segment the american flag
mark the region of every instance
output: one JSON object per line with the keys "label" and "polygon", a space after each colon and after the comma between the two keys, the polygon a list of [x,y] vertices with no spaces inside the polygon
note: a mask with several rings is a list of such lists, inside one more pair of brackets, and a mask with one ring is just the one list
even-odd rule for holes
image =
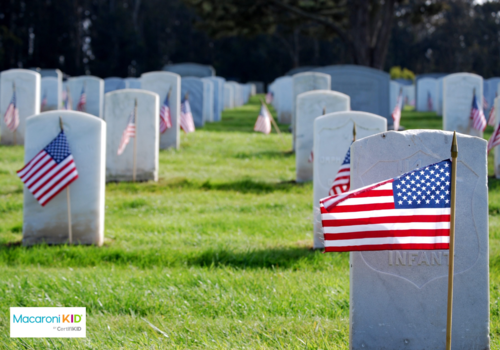
{"label": "american flag", "polygon": [[266,107],[262,103],[260,112],[254,127],[254,131],[263,132],[261,133],[269,134],[271,131],[271,117]]}
{"label": "american flag", "polygon": [[394,130],[397,131],[398,131],[400,123],[402,106],[403,106],[403,101],[402,90],[400,90],[396,104],[392,113],[392,117],[394,122]]}
{"label": "american flag", "polygon": [[320,201],[320,205],[326,252],[352,251],[393,250],[400,249],[404,250],[415,249],[423,250],[434,249],[449,249],[450,210],[451,194],[451,160],[445,160],[413,171],[396,178],[387,180],[345,193],[325,198]]}
{"label": "american flag", "polygon": [[86,103],[86,99],[85,86],[83,86],[82,89],[79,101],[78,100],[77,109],[79,111],[85,111]]}
{"label": "american flag", "polygon": [[490,110],[488,120],[488,125],[493,126],[495,126],[495,107],[494,104]]}
{"label": "american flag", "polygon": [[117,155],[121,155],[124,151],[131,138],[134,138],[136,135],[136,128],[134,118],[134,113],[131,113],[126,127],[122,135],[122,136],[117,153]]}
{"label": "american flag", "polygon": [[433,111],[433,104],[432,97],[429,91],[428,94],[427,105],[428,111]]}
{"label": "american flag", "polygon": [[483,110],[487,110],[489,106],[489,105],[485,97],[484,96],[483,94]]}
{"label": "american flag", "polygon": [[492,135],[488,141],[487,147],[488,153],[495,147],[499,145],[500,145],[500,122],[496,127],[493,134]]}
{"label": "american flag", "polygon": [[267,104],[268,104],[272,103],[274,95],[273,92],[271,92],[271,91],[267,93],[265,99]]}
{"label": "american flag", "polygon": [[487,123],[482,108],[479,108],[476,97],[474,94],[473,98],[471,112],[470,117],[473,121],[473,128],[479,131],[483,131],[486,127]]}
{"label": "american flag", "polygon": [[66,91],[63,91],[63,97],[62,95],[63,101],[63,109],[66,110],[70,110],[72,109],[72,105],[71,96],[69,90],[69,88],[68,87]]}
{"label": "american flag", "polygon": [[160,133],[162,134],[168,129],[172,127],[171,114],[170,115],[169,100],[169,92],[166,97],[160,110]]}
{"label": "american flag", "polygon": [[308,163],[313,163],[314,159],[314,154],[312,149],[308,159]]}
{"label": "american flag", "polygon": [[41,104],[41,110],[42,112],[47,105],[47,95],[45,91],[44,93]]}
{"label": "american flag", "polygon": [[333,182],[329,194],[331,196],[340,194],[349,191],[350,187],[350,145],[349,148],[339,170],[338,171],[336,177]]}
{"label": "american flag", "polygon": [[53,198],[78,178],[78,173],[69,146],[65,133],[62,130],[57,137],[53,140],[17,173],[23,182],[42,206],[44,206]]}
{"label": "american flag", "polygon": [[13,94],[9,105],[8,106],[4,115],[4,121],[8,129],[12,132],[16,130],[19,125],[19,111],[16,104],[16,92],[14,88],[13,90]]}
{"label": "american flag", "polygon": [[195,131],[195,127],[191,110],[189,102],[190,101],[186,98],[185,97],[181,104],[180,126],[184,131],[186,133],[194,132]]}

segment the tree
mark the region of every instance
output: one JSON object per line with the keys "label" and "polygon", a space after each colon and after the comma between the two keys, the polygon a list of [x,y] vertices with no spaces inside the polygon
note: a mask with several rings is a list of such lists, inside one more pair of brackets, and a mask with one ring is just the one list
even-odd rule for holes
{"label": "tree", "polygon": [[349,52],[353,63],[366,66],[383,69],[386,57],[394,18],[396,14],[411,18],[412,23],[417,23],[427,17],[435,15],[444,9],[441,0],[287,0],[183,0],[194,8],[201,20],[197,23],[199,28],[208,32],[216,38],[239,35],[254,35],[262,33],[272,34],[281,26],[296,28],[300,27],[303,33],[324,38],[338,37]]}

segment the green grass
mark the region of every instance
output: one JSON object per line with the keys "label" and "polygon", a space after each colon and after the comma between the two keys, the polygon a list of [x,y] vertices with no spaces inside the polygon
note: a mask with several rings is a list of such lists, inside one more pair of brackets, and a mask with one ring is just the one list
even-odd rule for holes
{"label": "green grass", "polygon": [[[245,106],[224,112],[222,122],[210,124],[192,134],[182,136],[181,150],[160,151],[160,181],[156,183],[131,183],[107,184],[106,191],[105,245],[101,248],[84,246],[38,246],[27,248],[19,245],[22,235],[22,184],[14,174],[23,164],[23,147],[0,147],[0,322],[0,348],[69,348],[73,349],[144,348],[204,349],[209,348],[282,349],[348,349],[349,285],[348,254],[323,254],[312,250],[312,183],[295,184],[295,156],[290,152],[291,138],[286,125],[279,125],[284,134],[261,135],[251,131],[260,107],[256,96]],[[9,339],[9,310],[10,306],[85,306],[87,310],[87,339]],[[491,327],[492,348],[500,346],[500,312],[497,301],[500,297],[500,182],[490,179]],[[403,111],[402,124],[407,128],[441,128],[441,118],[434,114]]]}

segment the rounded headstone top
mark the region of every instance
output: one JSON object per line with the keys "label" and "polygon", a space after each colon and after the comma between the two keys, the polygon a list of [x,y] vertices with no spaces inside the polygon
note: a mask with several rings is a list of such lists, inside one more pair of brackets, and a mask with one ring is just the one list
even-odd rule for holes
{"label": "rounded headstone top", "polygon": [[26,69],[19,69],[15,68],[17,69],[11,69],[3,71],[0,74],[2,76],[17,75],[19,75],[24,74],[22,75],[37,77],[37,76],[41,78],[41,76],[38,72]]}
{"label": "rounded headstone top", "polygon": [[314,96],[327,96],[343,98],[350,100],[349,96],[343,93],[335,91],[329,90],[310,90],[312,91],[307,91],[299,94],[297,97],[299,99],[305,99]]}
{"label": "rounded headstone top", "polygon": [[196,63],[191,63],[187,63],[171,64],[163,66],[164,71],[174,72],[178,74],[183,77],[186,76],[207,77],[211,76],[215,76],[215,70],[212,66],[208,65],[204,65]]}
{"label": "rounded headstone top", "polygon": [[88,113],[78,111],[62,110],[57,110],[51,111],[44,112],[27,118],[27,125],[44,121],[50,120],[54,118],[59,119],[59,117],[63,118],[68,117],[68,119],[63,119],[63,121],[67,121],[71,122],[70,118],[74,118],[76,120],[85,120],[90,123],[105,124],[104,120],[93,115]]}
{"label": "rounded headstone top", "polygon": [[477,78],[481,79],[483,78],[479,75],[472,73],[460,72],[462,73],[456,73],[450,74],[444,77],[444,81],[455,80],[455,79],[466,78],[470,77],[471,78]]}
{"label": "rounded headstone top", "polygon": [[91,80],[102,81],[104,80],[99,77],[90,75],[86,75],[82,76],[72,77],[68,78],[68,81],[87,80]]}
{"label": "rounded headstone top", "polygon": [[158,76],[173,77],[181,79],[180,78],[182,77],[180,75],[172,72],[162,71],[155,71],[151,72],[143,73],[140,78],[156,77]]}
{"label": "rounded headstone top", "polygon": [[[359,111],[343,111],[339,112],[329,113],[317,118],[314,122],[320,122],[323,120],[328,119],[343,118],[356,117],[380,119],[382,121],[386,121],[387,119],[378,115],[372,113]],[[338,93],[338,94],[343,95],[345,94]]]}
{"label": "rounded headstone top", "polygon": [[320,76],[329,77],[329,75],[325,73],[321,72],[307,71],[306,72],[302,72],[294,74],[292,77],[294,79],[311,76]]}
{"label": "rounded headstone top", "polygon": [[118,94],[138,94],[145,95],[158,96],[158,94],[157,93],[146,90],[140,89],[126,88],[128,89],[123,89],[111,91],[105,94],[106,98],[108,96],[112,96]]}
{"label": "rounded headstone top", "polygon": [[389,76],[389,74],[388,73],[381,70],[369,67],[357,65],[351,65],[347,64],[349,65],[333,65],[321,67],[314,69],[315,72],[325,72],[338,71],[343,72],[343,71],[347,72],[352,71],[362,72],[368,74],[376,74],[385,76]]}

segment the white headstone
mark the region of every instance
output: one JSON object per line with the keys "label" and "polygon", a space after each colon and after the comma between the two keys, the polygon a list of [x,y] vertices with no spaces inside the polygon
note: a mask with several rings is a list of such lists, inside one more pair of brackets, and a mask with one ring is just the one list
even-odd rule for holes
{"label": "white headstone", "polygon": [[6,125],[3,117],[12,99],[13,93],[13,86],[15,83],[16,95],[16,105],[19,111],[19,124],[15,134],[16,144],[23,145],[25,141],[25,131],[26,119],[31,116],[40,113],[41,99],[40,101],[41,81],[40,74],[31,70],[21,69],[11,69],[0,73],[0,133],[0,144],[14,144],[14,133],[9,130]]}
{"label": "white headstone", "polygon": [[213,82],[214,86],[214,121],[217,122],[221,120],[221,115],[222,111],[224,108],[224,87],[225,79],[220,77],[211,77],[207,79],[209,79]]}
{"label": "white headstone", "polygon": [[[448,250],[411,250],[398,251],[353,252],[350,256],[350,349],[445,349],[448,266]],[[458,134],[458,164],[457,177],[455,261],[452,342],[452,349],[489,349],[489,330],[488,221],[488,201],[486,140]],[[450,149],[453,133],[434,130],[411,130],[403,132],[390,132],[369,137],[355,142],[351,148],[351,188],[355,189],[400,175],[406,172],[450,158]]]}
{"label": "white headstone", "polygon": [[315,119],[314,124],[314,148],[313,175],[314,179],[313,184],[314,200],[313,204],[314,224],[314,248],[324,248],[324,242],[319,205],[319,200],[328,196],[333,182],[352,142],[353,138],[353,130],[354,122],[356,125],[356,139],[359,140],[365,137],[379,133],[387,130],[387,119],[370,113],[354,111],[340,112],[328,114]]}
{"label": "white headstone", "polygon": [[[133,174],[134,141],[137,143],[136,156],[136,181],[158,181],[159,153],[159,95],[149,91],[133,89],[123,89],[105,94],[105,109],[104,114],[107,125],[106,170],[106,181],[133,181]],[[117,154],[123,133],[128,124],[130,115],[134,113],[134,105],[136,99],[137,101],[136,138],[132,138],[121,155]]]}
{"label": "white headstone", "polygon": [[125,83],[125,88],[130,89],[141,89],[141,80],[138,78],[126,78],[124,79]]}
{"label": "white headstone", "polygon": [[233,81],[230,81],[225,84],[227,84],[232,88],[233,94],[233,101],[232,108],[235,108],[241,106],[241,90],[238,83]]}
{"label": "white headstone", "polygon": [[397,103],[397,99],[399,95],[400,88],[400,84],[392,80],[390,82],[390,108],[391,112],[393,111]]}
{"label": "white headstone", "polygon": [[487,107],[485,110],[485,115],[488,116],[490,111],[494,104],[495,99],[498,95],[497,87],[500,82],[500,78],[498,77],[492,77],[494,78],[484,79],[483,82],[483,94],[484,98],[486,101]]}
{"label": "white headstone", "polygon": [[228,83],[224,83],[224,109],[229,109],[234,108],[233,104],[234,100],[234,89],[232,85]]}
{"label": "white headstone", "polygon": [[299,73],[292,76],[292,87],[293,91],[292,100],[292,127],[293,139],[292,137],[293,145],[293,149],[295,149],[296,138],[296,134],[295,130],[296,126],[296,121],[297,97],[301,94],[308,91],[317,90],[330,90],[331,83],[331,79],[330,75],[324,73],[312,72],[305,72],[303,73]]}
{"label": "white headstone", "polygon": [[290,124],[292,121],[293,97],[293,81],[291,76],[287,76],[285,77],[281,77],[275,80],[275,108],[277,112],[278,117],[278,121],[281,123]]}
{"label": "white headstone", "polygon": [[473,95],[474,89],[476,96],[478,106],[482,108],[483,90],[483,80],[481,76],[469,73],[455,73],[445,77],[443,83],[443,129],[449,131],[456,131],[465,134],[482,137],[484,132],[476,130],[472,127],[472,120],[470,119]]}
{"label": "white headstone", "polygon": [[125,89],[126,87],[126,83],[124,79],[117,77],[110,77],[104,79],[104,92],[105,94],[109,92],[121,89]]}
{"label": "white headstone", "polygon": [[429,112],[429,97],[430,95],[432,106],[432,111],[437,111],[438,99],[438,83],[437,79],[431,78],[422,78],[417,81],[417,102],[416,107],[417,111],[425,112]]}
{"label": "white headstone", "polygon": [[62,81],[55,77],[41,77],[41,85],[40,98],[41,104],[45,96],[47,100],[47,104],[44,106],[42,111],[56,110],[60,108],[62,103]]}
{"label": "white headstone", "polygon": [[410,106],[415,106],[416,102],[416,92],[415,85],[408,85],[406,86],[402,86],[403,88],[403,96],[405,104],[406,104]]}
{"label": "white headstone", "polygon": [[207,98],[206,91],[206,87],[207,83],[202,80],[203,79],[192,77],[181,78],[181,94],[183,98],[188,93],[188,98],[190,105],[194,123],[196,127],[203,127],[205,122],[206,122],[205,118],[206,114],[204,113],[206,106],[205,98]]}
{"label": "white headstone", "polygon": [[443,114],[443,82],[444,78],[440,78],[438,79],[437,80],[437,108],[436,113],[440,116],[444,115]]}
{"label": "white headstone", "polygon": [[[104,238],[105,168],[106,124],[103,120],[82,112],[60,110],[47,112],[28,118],[26,123],[25,164],[29,161],[53,140],[60,132],[59,116],[63,121],[64,129],[79,176],[70,186],[72,234],[73,243],[102,245]],[[23,244],[28,245],[44,243],[51,244],[63,244],[68,242],[67,194],[65,189],[43,207],[25,187],[24,192],[23,217]]]}
{"label": "white headstone", "polygon": [[204,93],[203,106],[203,110],[204,120],[208,122],[214,122],[214,106],[215,102],[214,93],[214,83],[211,79],[207,78],[201,78],[204,84],[204,88],[203,95]]}
{"label": "white headstone", "polygon": [[67,81],[67,86],[69,87],[72,101],[72,109],[77,111],[77,106],[83,89],[85,90],[86,98],[85,112],[93,115],[102,118],[103,114],[104,86],[104,81],[98,77],[90,76],[82,76],[78,77],[70,78]]}
{"label": "white headstone", "polygon": [[[169,105],[171,118],[173,126],[160,135],[160,149],[166,149],[172,147],[178,149],[180,146],[179,124],[181,99],[181,88],[180,83],[181,79],[179,75],[173,73],[160,71],[158,72],[152,72],[141,74],[141,85],[142,89],[153,92],[159,95],[159,103],[160,109],[168,93],[170,90]],[[158,116],[160,112],[158,108]]]}
{"label": "white headstone", "polygon": [[296,107],[296,182],[313,181],[313,165],[311,155],[313,151],[314,127],[314,120],[324,114],[330,114],[336,112],[350,111],[350,97],[342,93],[326,90],[315,90],[302,93],[297,96]]}
{"label": "white headstone", "polygon": [[173,64],[165,65],[163,68],[164,71],[168,71],[177,74],[183,78],[186,77],[196,77],[201,78],[206,77],[215,76],[215,71],[213,67],[209,65],[205,65],[194,63],[181,63],[177,64]]}

